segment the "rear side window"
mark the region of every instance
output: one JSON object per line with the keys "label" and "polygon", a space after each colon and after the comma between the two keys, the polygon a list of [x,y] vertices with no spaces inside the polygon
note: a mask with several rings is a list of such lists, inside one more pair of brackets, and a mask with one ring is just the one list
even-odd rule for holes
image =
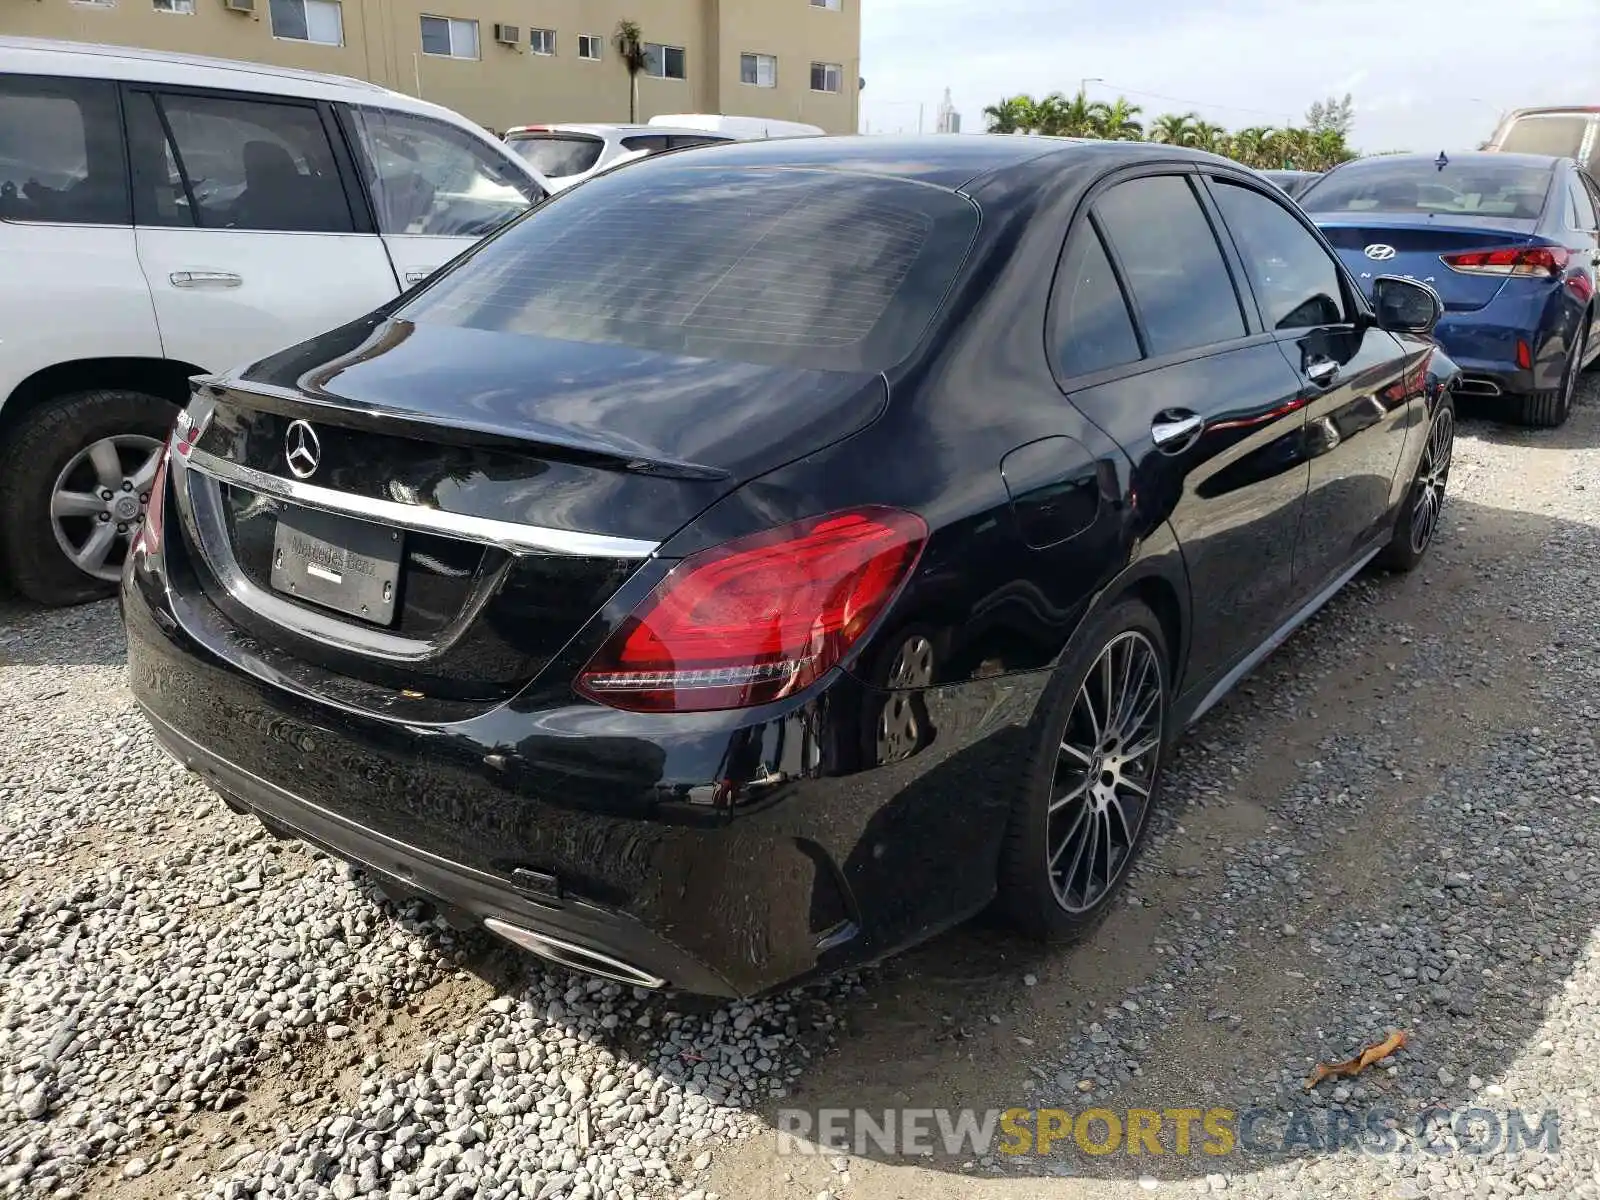
{"label": "rear side window", "polygon": [[907,357],[935,313],[977,230],[976,211],[969,201],[947,191],[904,181],[821,171],[695,168],[664,157],[625,171],[599,175],[575,192],[558,197],[467,257],[396,314],[419,322],[575,340],[620,343],[672,353],[825,369],[879,371]]}
{"label": "rear side window", "polygon": [[1181,176],[1157,176],[1135,179],[1112,187],[1096,201],[1095,212],[1120,264],[1145,331],[1151,357],[1244,337],[1246,330],[1236,293],[1212,228],[1187,179]]}
{"label": "rear side window", "polygon": [[1440,169],[1430,160],[1410,159],[1391,163],[1378,159],[1342,166],[1298,198],[1302,208],[1311,213],[1409,213],[1499,217],[1534,221],[1541,215],[1550,186],[1553,167],[1491,161],[1494,156],[1484,155],[1463,163],[1451,163]]}
{"label": "rear side window", "polygon": [[1501,152],[1549,155],[1557,157],[1578,157],[1586,133],[1591,119],[1584,115],[1547,114],[1522,116],[1513,121],[1497,148]]}
{"label": "rear side window", "polygon": [[481,238],[544,198],[542,192],[494,147],[447,123],[391,110],[362,108],[351,110],[362,154],[362,173],[371,186],[381,233]]}
{"label": "rear side window", "polygon": [[622,138],[621,143],[622,148],[626,151],[646,151],[650,153],[660,153],[669,148],[669,138],[665,135],[639,135]]}
{"label": "rear side window", "polygon": [[0,220],[94,224],[130,224],[131,216],[115,84],[103,81],[0,74]]}
{"label": "rear side window", "polygon": [[1597,219],[1596,210],[1588,191],[1576,174],[1569,178],[1568,185],[1570,201],[1569,227],[1575,230],[1587,232],[1594,232],[1600,223]]}
{"label": "rear side window", "polygon": [[[162,223],[249,230],[346,233],[354,230],[352,216],[327,133],[316,106],[258,101],[244,96],[222,97],[167,93],[154,97],[160,116],[146,106],[150,98],[134,95],[132,119],[136,138],[142,139],[147,116],[163,117],[172,139],[163,147],[141,142],[139,170],[143,198],[147,181],[169,180],[159,208],[167,217]],[[145,157],[154,148],[168,161],[154,165]]]}
{"label": "rear side window", "polygon": [[1057,354],[1060,372],[1066,377],[1085,374],[1136,361],[1141,357],[1139,344],[1123,292],[1114,274],[1097,231],[1087,223],[1070,241],[1062,268],[1055,304],[1055,327],[1059,330]]}
{"label": "rear side window", "polygon": [[601,139],[579,135],[549,135],[545,136],[518,136],[508,140],[507,146],[523,160],[546,177],[553,179],[584,172],[592,168],[599,160],[604,144]]}
{"label": "rear side window", "polygon": [[1293,215],[1281,205],[1250,188],[1218,180],[1213,185],[1216,202],[1240,252],[1268,328],[1279,330],[1299,329],[1341,323],[1344,318],[1343,291],[1338,270],[1332,257]]}

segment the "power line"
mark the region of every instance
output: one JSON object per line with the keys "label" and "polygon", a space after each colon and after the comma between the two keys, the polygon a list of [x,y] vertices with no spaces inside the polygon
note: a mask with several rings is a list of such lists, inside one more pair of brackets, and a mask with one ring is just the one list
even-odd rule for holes
{"label": "power line", "polygon": [[1277,111],[1262,110],[1175,97],[1121,86],[1109,81],[1100,80],[1103,86],[1123,94],[1162,100],[1170,103],[1186,105],[1198,108],[1220,109],[1226,111],[1249,113],[1256,115],[1273,117],[1275,119],[1286,119],[1292,123],[1293,116],[1281,110]]}

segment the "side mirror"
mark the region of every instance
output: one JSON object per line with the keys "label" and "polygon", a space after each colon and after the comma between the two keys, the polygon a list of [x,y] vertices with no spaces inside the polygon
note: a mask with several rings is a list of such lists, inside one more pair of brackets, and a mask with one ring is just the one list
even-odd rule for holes
{"label": "side mirror", "polygon": [[1380,276],[1374,281],[1372,294],[1378,327],[1390,332],[1431,335],[1444,312],[1444,305],[1438,294],[1430,287],[1414,280],[1393,276]]}

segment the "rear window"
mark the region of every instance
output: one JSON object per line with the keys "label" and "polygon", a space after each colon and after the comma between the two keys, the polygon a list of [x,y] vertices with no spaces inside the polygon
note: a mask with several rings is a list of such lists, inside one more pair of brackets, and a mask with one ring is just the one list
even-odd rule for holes
{"label": "rear window", "polygon": [[1319,181],[1298,198],[1302,208],[1315,213],[1431,213],[1533,220],[1539,218],[1552,177],[1551,166],[1528,166],[1477,161],[1440,169],[1429,160],[1397,163],[1372,162],[1344,167]]}
{"label": "rear window", "polygon": [[1584,115],[1525,115],[1514,119],[1497,148],[1500,152],[1540,154],[1562,157],[1578,157],[1591,118]]}
{"label": "rear window", "polygon": [[597,163],[604,146],[602,139],[570,135],[530,136],[520,135],[507,140],[508,147],[532,167],[548,178],[558,178],[587,171]]}
{"label": "rear window", "polygon": [[879,371],[907,357],[928,325],[975,235],[978,214],[970,202],[947,191],[907,181],[807,170],[696,168],[659,158],[641,169],[597,176],[580,189],[540,207],[468,256],[396,314],[419,322],[584,341],[615,342],[670,353],[823,369]]}

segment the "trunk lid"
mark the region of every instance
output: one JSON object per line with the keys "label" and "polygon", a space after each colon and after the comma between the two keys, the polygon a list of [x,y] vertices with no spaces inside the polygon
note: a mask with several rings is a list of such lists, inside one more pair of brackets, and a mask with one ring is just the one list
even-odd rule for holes
{"label": "trunk lid", "polygon": [[[718,499],[748,480],[864,427],[880,412],[886,395],[881,376],[682,357],[616,344],[585,343],[371,318],[296,347],[201,389],[213,415],[178,478],[184,529],[198,583],[238,628],[303,663],[308,688],[326,674],[371,685],[368,708],[387,708],[397,691],[455,703],[502,700],[530,682],[664,539]],[[289,461],[307,427],[315,438],[315,463]],[[395,560],[373,547],[389,537]]]}
{"label": "trunk lid", "polygon": [[[1443,254],[1530,244],[1534,239],[1535,221],[1497,217],[1407,215],[1384,213],[1381,220],[1339,219],[1311,214],[1370,299],[1373,279],[1381,275],[1397,275],[1419,280],[1435,288],[1449,311],[1473,311],[1490,303],[1504,285],[1505,277],[1463,274],[1451,270],[1442,259]],[[1389,257],[1373,257],[1386,247],[1393,251]]]}

